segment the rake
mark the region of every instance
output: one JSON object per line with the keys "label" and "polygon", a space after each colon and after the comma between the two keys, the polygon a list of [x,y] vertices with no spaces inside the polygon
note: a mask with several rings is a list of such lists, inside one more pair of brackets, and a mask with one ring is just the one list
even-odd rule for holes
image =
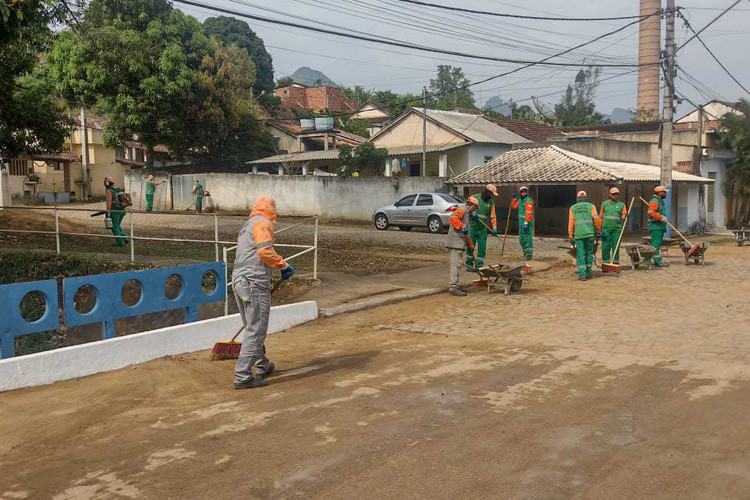
{"label": "rake", "polygon": [[[691,245],[691,247],[686,254],[688,258],[692,256],[700,247],[700,244],[694,244],[689,241],[678,229],[667,220],[666,222],[672,230],[673,230],[689,245]],[[639,197],[648,207],[649,203],[641,197]]]}

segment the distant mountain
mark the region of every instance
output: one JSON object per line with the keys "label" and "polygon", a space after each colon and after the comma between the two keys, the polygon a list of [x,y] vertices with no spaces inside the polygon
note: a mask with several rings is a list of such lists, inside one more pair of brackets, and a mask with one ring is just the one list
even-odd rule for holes
{"label": "distant mountain", "polygon": [[290,77],[297,83],[313,86],[314,85],[326,85],[338,87],[340,86],[334,82],[323,73],[305,66],[298,68]]}
{"label": "distant mountain", "polygon": [[631,122],[635,115],[630,111],[626,109],[622,108],[616,108],[609,114],[605,114],[603,119],[610,119],[612,123],[626,123]]}
{"label": "distant mountain", "polygon": [[490,109],[494,111],[498,112],[506,116],[510,116],[511,112],[510,102],[506,102],[498,96],[493,96],[486,101],[482,109]]}

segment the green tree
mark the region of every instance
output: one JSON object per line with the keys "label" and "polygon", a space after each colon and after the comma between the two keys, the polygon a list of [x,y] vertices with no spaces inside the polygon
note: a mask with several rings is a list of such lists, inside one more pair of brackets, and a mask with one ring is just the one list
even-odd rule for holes
{"label": "green tree", "polygon": [[476,109],[473,93],[468,88],[464,88],[471,83],[465,76],[461,68],[448,65],[439,65],[436,78],[430,80],[428,103],[428,107],[435,109],[439,109],[446,110],[459,108],[464,109]]}
{"label": "green tree", "polygon": [[559,103],[555,107],[556,118],[560,126],[582,126],[600,123],[604,116],[596,111],[594,99],[599,82],[600,68],[590,67],[579,71],[573,84],[569,84]]}
{"label": "green tree", "polygon": [[736,107],[738,113],[726,113],[721,120],[721,130],[719,135],[720,143],[733,151],[735,158],[727,170],[727,178],[724,186],[724,192],[730,199],[728,205],[729,210],[727,215],[728,225],[739,227],[748,225],[750,221],[750,101],[741,98]]}
{"label": "green tree", "polygon": [[377,91],[373,93],[370,99],[373,102],[385,107],[391,117],[394,118],[400,115],[410,107],[419,105],[421,101],[421,97],[409,93],[405,94],[398,94],[389,90]]}
{"label": "green tree", "polygon": [[362,137],[369,138],[370,134],[365,121],[361,120],[348,120],[344,126],[344,130],[351,133],[356,134]]}
{"label": "green tree", "polygon": [[293,84],[294,83],[294,79],[290,76],[279,78],[276,83],[276,88],[285,87]]}
{"label": "green tree", "polygon": [[206,34],[214,37],[226,46],[235,44],[240,48],[246,50],[255,66],[255,82],[253,86],[254,94],[258,97],[262,92],[271,93],[274,88],[274,74],[272,57],[266,50],[263,40],[259,38],[246,22],[230,17],[220,16],[204,20],[203,26]]}
{"label": "green tree", "polygon": [[357,101],[359,107],[366,103],[371,99],[375,92],[373,89],[367,89],[362,86],[357,85],[353,88],[344,87],[341,90],[343,96]]}
{"label": "green tree", "polygon": [[351,176],[354,172],[358,172],[364,176],[383,176],[385,169],[385,163],[388,159],[388,150],[385,148],[376,148],[371,142],[366,142],[354,148],[347,144],[340,146],[338,156],[341,166],[338,176],[345,177]]}
{"label": "green tree", "polygon": [[22,152],[59,151],[62,147],[65,137],[69,134],[71,123],[57,106],[53,97],[54,91],[43,71],[38,69],[38,56],[47,49],[52,39],[51,26],[63,19],[62,5],[55,2],[38,0],[26,0],[22,2],[11,2],[0,0],[0,96],[0,162],[13,158]]}

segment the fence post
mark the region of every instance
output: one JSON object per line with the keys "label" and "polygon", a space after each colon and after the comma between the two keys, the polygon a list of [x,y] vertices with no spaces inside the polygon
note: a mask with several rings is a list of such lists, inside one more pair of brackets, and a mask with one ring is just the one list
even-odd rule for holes
{"label": "fence post", "polygon": [[128,212],[129,217],[130,235],[130,248],[131,262],[134,262],[134,237],[133,216],[133,212],[131,211],[132,212]]}
{"label": "fence post", "polygon": [[[228,259],[228,255],[227,248],[223,246],[223,257],[225,272],[225,279],[229,281],[228,272],[228,265],[227,261]],[[228,309],[228,293],[225,294],[224,309],[224,315],[226,316],[229,314]],[[228,282],[224,283],[225,290],[229,291],[228,290],[229,286]]]}
{"label": "fence post", "polygon": [[315,219],[314,242],[314,252],[313,275],[313,279],[317,281],[317,275],[318,253],[318,217],[316,214]]}
{"label": "fence post", "polygon": [[59,214],[57,206],[55,206],[55,212],[54,210],[55,220],[55,225],[56,247],[56,251],[58,256],[60,255],[61,251],[60,243],[59,224]]}
{"label": "fence post", "polygon": [[215,261],[219,261],[219,228],[218,215],[215,211],[214,216],[214,222],[215,249]]}

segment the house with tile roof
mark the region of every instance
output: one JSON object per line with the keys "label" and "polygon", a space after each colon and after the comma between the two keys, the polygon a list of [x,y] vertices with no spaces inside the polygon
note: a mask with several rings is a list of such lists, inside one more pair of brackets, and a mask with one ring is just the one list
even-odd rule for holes
{"label": "house with tile roof", "polygon": [[[660,166],[652,164],[623,161],[606,161],[564,149],[566,142],[560,145],[546,145],[536,144],[506,152],[464,173],[451,177],[448,181],[459,195],[466,196],[479,191],[488,183],[494,183],[499,189],[498,215],[505,220],[511,194],[517,191],[521,185],[528,186],[536,207],[535,218],[537,231],[544,233],[564,234],[567,227],[567,210],[575,202],[576,194],[580,189],[588,192],[588,199],[598,207],[608,196],[610,187],[619,187],[621,194],[620,199],[627,202],[635,196],[635,201],[628,227],[629,231],[642,231],[646,226],[646,209],[638,197],[649,198],[660,179]],[[714,179],[677,171],[673,175],[673,212],[669,218],[679,227],[687,230],[695,227],[700,218],[699,190],[714,184]]]}

